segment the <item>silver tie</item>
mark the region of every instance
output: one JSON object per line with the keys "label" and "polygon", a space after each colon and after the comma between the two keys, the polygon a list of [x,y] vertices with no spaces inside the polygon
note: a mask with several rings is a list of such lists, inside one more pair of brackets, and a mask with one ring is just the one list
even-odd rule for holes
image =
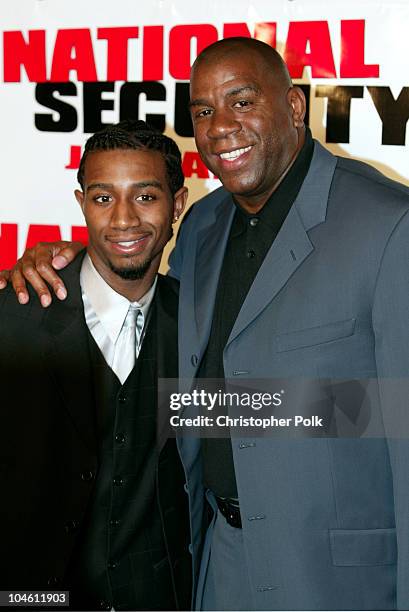
{"label": "silver tie", "polygon": [[139,352],[141,338],[143,326],[143,314],[139,307],[131,304],[129,308],[120,333],[116,342],[112,368],[123,385],[135,365],[136,358]]}

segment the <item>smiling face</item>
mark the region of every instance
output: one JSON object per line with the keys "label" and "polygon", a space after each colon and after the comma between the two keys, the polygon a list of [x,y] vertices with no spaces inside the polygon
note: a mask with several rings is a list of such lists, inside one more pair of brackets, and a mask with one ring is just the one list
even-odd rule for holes
{"label": "smiling face", "polygon": [[114,149],[116,150],[90,152],[86,160],[84,176],[84,192],[77,190],[75,194],[84,214],[89,234],[88,252],[96,269],[113,289],[132,300],[136,300],[148,290],[158,269],[163,249],[172,234],[171,224],[182,212],[186,201],[187,191],[183,186],[173,197],[169,187],[165,161],[161,153],[149,150]]}
{"label": "smiling face", "polygon": [[266,60],[265,55],[245,41],[239,44],[225,40],[206,50],[193,66],[191,77],[190,106],[197,148],[206,166],[219,177],[225,188],[234,195],[239,203],[247,210],[256,211],[261,208],[282,179],[294,160],[304,141],[303,119],[305,112],[305,99],[300,89],[291,86],[287,73],[276,62],[278,69]]}

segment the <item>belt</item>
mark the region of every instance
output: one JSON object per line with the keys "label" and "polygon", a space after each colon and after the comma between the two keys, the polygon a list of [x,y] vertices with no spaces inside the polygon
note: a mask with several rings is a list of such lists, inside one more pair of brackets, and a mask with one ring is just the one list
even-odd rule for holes
{"label": "belt", "polygon": [[215,496],[216,502],[219,509],[221,513],[225,518],[228,524],[236,528],[242,528],[242,525],[239,505],[230,501],[230,500],[222,498]]}

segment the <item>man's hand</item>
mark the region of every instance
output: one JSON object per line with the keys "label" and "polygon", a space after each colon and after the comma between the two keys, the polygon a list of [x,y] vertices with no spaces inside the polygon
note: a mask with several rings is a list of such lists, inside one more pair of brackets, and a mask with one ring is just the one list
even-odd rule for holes
{"label": "man's hand", "polygon": [[51,286],[55,294],[60,300],[64,300],[68,294],[62,281],[54,270],[60,270],[68,265],[85,246],[79,242],[58,241],[47,243],[41,242],[31,249],[27,249],[11,270],[0,271],[0,289],[5,288],[10,279],[19,302],[25,305],[29,300],[29,294],[27,290],[26,281],[30,283],[36,292],[43,307],[49,306],[52,300],[50,292],[46,282]]}

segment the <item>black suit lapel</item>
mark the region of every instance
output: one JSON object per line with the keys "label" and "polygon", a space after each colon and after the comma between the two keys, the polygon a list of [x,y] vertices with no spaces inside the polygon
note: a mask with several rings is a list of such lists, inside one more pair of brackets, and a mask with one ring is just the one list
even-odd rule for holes
{"label": "black suit lapel", "polygon": [[85,321],[79,280],[80,270],[84,252],[61,275],[67,288],[68,296],[66,300],[62,302],[54,299],[53,303],[45,315],[43,324],[47,339],[45,345],[43,353],[46,366],[54,379],[60,392],[66,409],[70,415],[79,433],[89,448],[96,449],[95,412],[95,401],[93,392],[92,373],[89,353],[88,332]]}
{"label": "black suit lapel", "polygon": [[177,378],[178,374],[178,328],[177,324],[178,306],[178,283],[173,279],[159,275],[157,289],[155,299],[157,323],[157,347],[158,359],[157,366],[159,378]]}
{"label": "black suit lapel", "polygon": [[170,434],[169,411],[169,398],[167,392],[160,383],[160,379],[166,379],[168,378],[177,379],[178,375],[178,328],[177,324],[178,304],[178,283],[173,279],[159,275],[155,298],[155,309],[157,336],[157,366],[158,388],[157,440],[159,453]]}

